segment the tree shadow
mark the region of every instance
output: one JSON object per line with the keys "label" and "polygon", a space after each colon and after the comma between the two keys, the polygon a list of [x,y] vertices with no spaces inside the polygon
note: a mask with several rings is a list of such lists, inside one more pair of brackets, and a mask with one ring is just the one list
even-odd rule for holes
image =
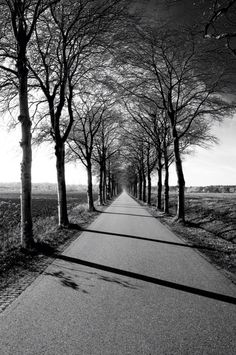
{"label": "tree shadow", "polygon": [[196,249],[203,249],[213,251],[219,251],[218,249],[210,247],[198,245],[196,244],[186,244],[168,241],[158,239],[154,239],[143,237],[136,236],[124,234],[110,232],[102,231],[87,229],[83,229],[84,232],[94,233],[98,235],[108,235],[115,236],[123,238],[127,238],[132,239],[144,241],[156,243],[170,245],[180,247]]}
{"label": "tree shadow", "polygon": [[[96,272],[90,272],[83,270],[77,270],[73,268],[69,268],[66,266],[59,264],[61,265],[57,265],[58,268],[67,270],[65,271],[67,272],[61,271],[63,270],[51,272],[44,272],[44,275],[51,276],[56,278],[60,280],[60,282],[63,286],[68,287],[86,294],[90,293],[83,288],[74,280],[77,278],[89,281],[92,279],[90,277],[86,277],[82,276],[81,278],[81,273],[84,274],[89,274],[89,276],[96,277],[97,279],[102,281],[116,284],[125,288],[133,289],[137,289],[138,287],[134,285],[127,281],[122,280],[116,277],[107,276],[100,274]],[[67,273],[74,272],[73,277]],[[93,286],[91,285],[85,285],[91,287]]]}
{"label": "tree shadow", "polygon": [[35,253],[39,253],[43,254],[47,256],[51,256],[55,254],[58,251],[57,248],[45,242],[41,241],[36,241],[34,245],[34,249]]}
{"label": "tree shadow", "polygon": [[195,222],[190,220],[185,222],[185,224],[187,227],[199,229],[212,234],[220,238],[228,241],[232,241],[235,239],[235,235],[230,236],[232,237],[225,238],[224,236],[226,233],[235,232],[236,230],[236,228],[233,224],[232,226],[232,221],[229,221],[231,222],[225,225],[220,229],[220,228],[217,230],[205,227],[204,225],[208,224],[215,221],[215,218],[213,218],[205,221],[197,222]]}
{"label": "tree shadow", "polygon": [[80,230],[82,229],[81,226],[75,223],[69,223],[68,228],[69,229],[82,231]]}
{"label": "tree shadow", "polygon": [[[84,260],[71,257],[64,255],[59,255],[55,254],[54,257],[58,259],[92,268],[109,272],[110,273],[123,276],[153,284],[181,291],[187,293],[227,303],[236,305],[236,299],[235,297],[210,291],[177,283],[157,278],[128,271],[96,263],[91,262]],[[103,276],[102,280],[110,282],[114,282],[114,280],[105,278]],[[123,281],[122,283],[118,282],[124,286]]]}
{"label": "tree shadow", "polygon": [[114,277],[111,277],[103,275],[97,274],[98,278],[99,279],[103,281],[118,284],[116,285],[122,286],[126,288],[133,289],[138,289],[138,287],[131,284],[130,282],[124,281]]}
{"label": "tree shadow", "polygon": [[84,289],[83,289],[73,280],[71,276],[67,275],[62,271],[56,271],[54,272],[44,272],[44,275],[51,276],[56,278],[60,280],[60,283],[64,286],[83,293],[88,294],[89,292]]}
{"label": "tree shadow", "polygon": [[146,215],[134,214],[128,213],[112,212],[103,211],[101,213],[107,214],[118,215],[131,216],[138,217],[151,218],[153,218],[151,219],[156,218],[150,215]]}
{"label": "tree shadow", "polygon": [[143,207],[141,206],[129,205],[131,206],[127,205],[120,205],[116,204],[111,206],[113,208],[121,208],[132,209],[136,209],[143,210]]}

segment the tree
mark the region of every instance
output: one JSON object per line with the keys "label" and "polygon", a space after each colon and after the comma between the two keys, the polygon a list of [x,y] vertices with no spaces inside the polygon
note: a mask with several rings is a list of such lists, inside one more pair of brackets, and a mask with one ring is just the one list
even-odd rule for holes
{"label": "tree", "polygon": [[124,183],[130,194],[131,194],[136,198],[138,197],[137,192],[137,182],[138,184],[137,177],[136,168],[134,164],[130,163],[130,164],[126,166],[124,177]]}
{"label": "tree", "polygon": [[33,230],[31,204],[32,199],[31,188],[31,171],[32,159],[31,136],[31,120],[29,111],[28,94],[29,87],[28,84],[28,66],[29,58],[27,53],[32,39],[36,24],[41,14],[45,12],[49,5],[57,1],[31,0],[1,0],[1,27],[0,54],[1,62],[0,69],[17,77],[17,83],[19,102],[19,115],[18,119],[21,125],[21,131],[22,133],[20,145],[22,149],[21,178],[21,244],[23,248],[30,248],[34,245],[33,236]]}
{"label": "tree", "polygon": [[95,210],[93,198],[92,171],[92,161],[93,151],[95,147],[95,140],[99,130],[102,121],[108,109],[105,99],[101,97],[101,95],[93,93],[84,93],[76,96],[74,105],[73,105],[75,121],[71,132],[69,136],[68,143],[69,149],[67,153],[69,157],[69,160],[75,160],[79,159],[86,168],[87,172],[88,190],[87,189],[88,205],[89,212]]}
{"label": "tree", "polygon": [[121,152],[123,159],[123,164],[126,169],[129,173],[132,172],[131,179],[134,180],[134,193],[138,198],[144,202],[146,202],[147,192],[146,194],[147,181],[146,177],[148,177],[148,196],[151,189],[151,177],[148,173],[148,169],[151,174],[150,149],[150,144],[149,137],[145,136],[145,131],[135,122],[130,121],[128,116],[127,120],[123,128],[122,139],[122,148]]}
{"label": "tree", "polygon": [[[225,1],[219,0],[211,1],[211,5],[208,11],[209,15],[207,22],[205,26],[204,34],[205,38],[212,38],[218,40],[223,40],[227,47],[234,56],[236,56],[235,40],[236,36],[235,23],[236,25],[236,0],[229,0]],[[209,3],[206,5],[209,6]]]}
{"label": "tree", "polygon": [[[155,104],[155,97],[152,97],[152,102],[143,97],[139,91],[137,99],[135,94],[129,97],[130,103],[128,100],[125,106],[132,119],[142,128],[143,135],[147,137],[148,153],[152,146],[152,159],[150,163],[150,155],[147,156],[147,174],[149,183],[148,186],[148,203],[150,203],[151,188],[149,187],[150,183],[150,176],[155,166],[158,172],[157,206],[160,210],[162,207],[162,175],[163,167],[165,167],[165,179],[164,210],[167,214],[169,210],[169,167],[173,160],[173,148],[172,150],[173,142],[170,132],[170,126],[167,118],[164,112],[159,109]],[[145,95],[147,96],[149,92],[145,91]]]}
{"label": "tree", "polygon": [[44,132],[50,133],[52,139],[55,145],[58,191],[58,214],[59,226],[68,226],[69,222],[68,219],[66,195],[65,170],[65,143],[67,140],[74,121],[73,100],[77,85],[84,76],[89,76],[89,72],[98,63],[93,61],[98,53],[104,53],[104,47],[102,43],[102,36],[108,29],[114,20],[117,13],[116,5],[120,3],[120,0],[100,1],[81,0],[79,6],[76,0],[61,0],[60,4],[51,6],[49,11],[42,16],[35,32],[36,44],[34,48],[34,54],[35,62],[29,67],[35,78],[47,101],[49,118],[48,130],[44,130],[42,137],[44,138]]}
{"label": "tree", "polygon": [[[123,172],[121,170],[121,155],[120,150],[118,147],[117,149],[113,151],[113,154],[108,155],[107,166],[107,198],[110,199],[118,194],[120,190],[121,184],[121,176]],[[120,142],[118,145],[120,146]]]}
{"label": "tree", "polygon": [[195,145],[212,140],[210,130],[213,120],[221,120],[224,114],[229,111],[230,107],[220,94],[222,70],[219,64],[216,70],[215,58],[211,58],[211,53],[206,53],[206,49],[199,39],[195,37],[191,31],[181,31],[177,33],[163,29],[143,28],[137,25],[137,38],[133,37],[128,49],[122,52],[124,64],[129,72],[128,80],[124,83],[130,92],[134,90],[136,97],[144,98],[154,104],[160,110],[164,112],[169,122],[173,143],[176,171],[178,179],[178,205],[176,219],[185,221],[185,182],[182,164],[181,147],[188,142]]}
{"label": "tree", "polygon": [[[119,139],[121,122],[121,118],[117,109],[115,106],[113,101],[110,105],[109,109],[103,117],[101,124],[99,128],[98,133],[95,140],[95,150],[93,156],[93,160],[97,163],[98,167],[99,183],[99,203],[102,205],[106,203],[107,197],[107,178],[108,168],[107,164],[110,160],[120,149],[119,144]],[[114,105],[113,110],[111,107]]]}

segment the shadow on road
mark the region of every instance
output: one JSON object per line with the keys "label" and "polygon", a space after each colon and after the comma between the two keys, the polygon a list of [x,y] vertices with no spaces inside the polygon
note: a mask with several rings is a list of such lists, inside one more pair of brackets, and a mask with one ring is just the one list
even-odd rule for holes
{"label": "shadow on road", "polygon": [[162,240],[136,236],[123,234],[110,232],[100,231],[97,230],[83,229],[83,232],[87,232],[94,233],[99,235],[99,234],[115,236],[123,238],[128,238],[133,239],[146,241],[163,244],[171,245],[180,247],[184,247],[198,249],[202,249],[214,251],[219,251],[215,248],[214,248],[203,246],[192,244],[186,244],[173,242]]}
{"label": "shadow on road", "polygon": [[129,205],[123,205],[117,204],[113,204],[112,206],[112,210],[114,208],[119,208],[132,209],[136,209],[143,210],[144,208],[143,206]]}
{"label": "shadow on road", "polygon": [[[62,265],[58,265],[56,266],[60,269],[64,269],[67,271],[57,270],[59,271],[44,272],[44,275],[49,276],[51,276],[58,279],[63,286],[70,288],[76,291],[79,291],[85,294],[89,294],[89,292],[82,287],[81,282],[85,280],[89,281],[91,277],[86,277],[82,276],[81,278],[81,273],[86,274],[92,275],[92,277],[96,277],[97,279],[105,282],[114,283],[125,288],[134,289],[138,289],[137,285],[132,285],[130,282],[122,280],[117,277],[111,276],[113,277],[109,276],[102,275],[96,272],[87,272],[83,270],[78,270],[71,268],[67,268],[66,266]],[[86,284],[82,286],[92,287],[92,285],[91,285]],[[57,259],[63,259],[57,256],[56,256]]]}
{"label": "shadow on road", "polygon": [[101,213],[108,214],[117,215],[130,216],[139,217],[152,218],[156,218],[150,215],[144,215],[136,214],[124,213],[114,212],[110,212],[102,211]]}
{"label": "shadow on road", "polygon": [[[51,276],[58,278],[63,286],[69,287],[75,290],[79,290],[79,285],[71,278],[72,277],[67,275],[62,271],[57,271],[53,272],[45,272],[44,275]],[[84,293],[88,293],[88,292],[84,290],[80,290]]]}
{"label": "shadow on road", "polygon": [[124,281],[114,277],[111,277],[103,275],[97,274],[98,278],[99,279],[106,282],[109,282],[117,284],[126,288],[133,289],[138,289],[138,287],[133,285],[130,283],[126,281]]}
{"label": "shadow on road", "polygon": [[[156,278],[140,274],[124,270],[111,267],[104,265],[91,262],[84,260],[71,257],[64,255],[60,255],[54,254],[54,258],[66,261],[72,263],[74,263],[92,268],[109,272],[115,274],[124,276],[135,279],[154,284],[166,287],[188,293],[204,297],[231,304],[236,304],[236,298],[234,297],[201,289],[172,282]],[[110,280],[103,276],[102,279],[106,281],[112,281],[112,279]],[[124,286],[123,281],[122,284]]]}

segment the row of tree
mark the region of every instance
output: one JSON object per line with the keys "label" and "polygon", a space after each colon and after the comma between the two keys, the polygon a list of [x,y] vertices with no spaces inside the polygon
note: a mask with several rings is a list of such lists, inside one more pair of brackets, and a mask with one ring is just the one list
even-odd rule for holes
{"label": "row of tree", "polygon": [[88,207],[90,211],[94,211],[92,174],[96,174],[99,178],[99,205],[105,204],[107,199],[117,194],[118,190],[117,172],[119,170],[116,163],[119,159],[119,148],[120,129],[119,131],[120,121],[119,112],[114,107],[115,104],[111,94],[107,97],[100,87],[100,92],[94,93],[85,93],[78,95],[76,107],[74,107],[75,121],[67,141],[68,146],[67,153],[67,161],[75,161],[79,160],[85,167],[87,171],[88,199]]}
{"label": "row of tree", "polygon": [[[209,42],[196,28],[180,28],[175,32],[170,24],[156,24],[135,14],[131,16],[130,3],[120,0],[5,0],[1,4],[0,58],[2,109],[18,116],[22,128],[21,201],[21,238],[23,247],[30,248],[34,245],[31,206],[32,133],[35,144],[50,140],[55,146],[58,193],[58,224],[66,228],[69,224],[67,209],[65,172],[65,161],[80,160],[86,168],[88,176],[88,203],[90,211],[94,210],[92,176],[95,172],[99,177],[99,200],[101,204],[117,192],[121,184],[128,186],[134,195],[150,203],[151,199],[151,175],[157,168],[158,176],[158,209],[162,204],[162,175],[165,170],[164,206],[167,213],[169,204],[169,165],[175,161],[179,189],[177,218],[184,221],[185,217],[184,193],[185,187],[182,158],[192,146],[205,144],[215,140],[210,131],[213,120],[220,120],[233,109],[228,97],[222,94],[226,86],[228,58],[223,49]],[[209,21],[213,23],[218,19],[212,16]],[[209,25],[204,36],[209,37]]]}
{"label": "row of tree", "polygon": [[132,169],[134,174],[131,187],[135,195],[137,195],[137,183],[139,183],[139,198],[144,195],[143,200],[145,200],[146,174],[148,183],[148,203],[150,203],[150,175],[156,164],[158,172],[158,197],[157,206],[161,209],[162,183],[162,169],[165,173],[164,211],[169,212],[169,165],[175,162],[178,185],[178,205],[176,219],[185,221],[185,183],[182,162],[182,156],[189,152],[190,148],[197,145],[206,146],[216,140],[211,131],[214,121],[221,121],[225,116],[229,116],[234,108],[233,104],[231,105],[227,96],[223,95],[225,74],[227,66],[227,61],[224,55],[216,55],[215,49],[209,47],[203,39],[193,32],[182,30],[177,33],[170,30],[138,26],[136,30],[136,39],[133,33],[128,49],[122,54],[123,70],[126,70],[126,80],[119,83],[124,89],[125,94],[123,100],[128,115],[133,121],[132,127],[128,124],[128,136],[133,142],[129,158],[133,163]]}
{"label": "row of tree", "polygon": [[[236,1],[215,1],[209,2],[203,1],[200,5],[202,11],[209,17],[203,26],[203,12],[198,24],[190,27],[186,25],[176,31],[176,24],[159,26],[141,23],[135,26],[135,31],[129,30],[130,36],[126,36],[126,45],[118,60],[122,67],[119,84],[123,89],[124,93],[123,100],[128,116],[133,122],[132,129],[128,123],[126,142],[130,141],[125,149],[125,153],[129,152],[127,165],[128,169],[126,178],[130,192],[143,201],[151,203],[151,173],[156,167],[158,175],[158,184],[157,207],[162,208],[162,171],[165,171],[164,186],[164,211],[168,213],[169,209],[169,164],[175,163],[178,182],[178,201],[176,219],[185,222],[185,182],[182,161],[184,154],[190,153],[193,146],[199,145],[206,147],[210,144],[216,142],[216,138],[212,135],[211,130],[215,121],[221,121],[235,111],[235,80],[231,78],[235,73],[235,51],[234,46],[236,11]],[[215,40],[209,43],[209,38]]]}
{"label": "row of tree", "polygon": [[[5,110],[10,110],[13,116],[19,113],[18,119],[21,125],[22,131],[21,147],[23,154],[21,166],[21,180],[22,184],[21,195],[21,238],[23,247],[28,248],[34,245],[31,206],[32,124],[34,124],[35,142],[49,140],[54,141],[56,161],[58,192],[58,218],[60,226],[68,226],[65,174],[65,145],[77,116],[80,120],[80,104],[84,99],[83,94],[90,95],[90,91],[94,81],[98,82],[100,73],[108,52],[108,48],[112,46],[110,33],[121,19],[123,15],[124,7],[120,0],[99,1],[83,0],[79,1],[71,0],[6,0],[1,2],[1,24],[0,45],[1,93],[4,99],[3,104]],[[109,106],[105,100],[103,104],[95,105],[92,115],[103,117]],[[76,124],[73,131],[76,135]],[[104,119],[100,119],[100,126]],[[89,86],[84,88],[84,83]],[[87,156],[89,162],[89,152]]]}

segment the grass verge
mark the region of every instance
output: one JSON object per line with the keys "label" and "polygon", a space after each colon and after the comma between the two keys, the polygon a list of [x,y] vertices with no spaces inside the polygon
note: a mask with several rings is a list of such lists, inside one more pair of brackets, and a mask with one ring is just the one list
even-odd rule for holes
{"label": "grass verge", "polygon": [[[30,252],[24,250],[20,247],[19,240],[16,244],[16,236],[11,239],[15,241],[7,244],[7,248],[2,249],[0,252],[0,293],[6,293],[8,289],[10,292],[19,289],[21,284],[27,282],[28,279],[30,284],[38,275],[42,273],[45,269],[53,260],[50,256],[50,251],[55,251],[60,254],[66,247],[82,233],[83,229],[87,227],[92,221],[96,219],[100,212],[106,208],[106,206],[96,206],[97,210],[94,212],[89,212],[85,203],[74,206],[69,211],[69,218],[71,225],[69,228],[59,228],[57,225],[57,218],[53,215],[46,217],[37,217],[34,222],[34,236],[36,247],[34,251]],[[19,226],[17,225],[11,235],[18,235],[17,241],[19,238]]]}
{"label": "grass verge", "polygon": [[178,236],[183,239],[188,243],[195,246],[195,250],[197,251],[224,273],[232,282],[236,284],[236,238],[235,234],[236,228],[236,215],[235,196],[222,196],[221,194],[207,195],[202,194],[196,195],[190,194],[186,196],[186,212],[187,216],[185,225],[176,222],[174,218],[175,214],[175,205],[176,197],[171,195],[170,206],[170,214],[165,214],[154,206],[148,207],[149,212],[158,219]]}

